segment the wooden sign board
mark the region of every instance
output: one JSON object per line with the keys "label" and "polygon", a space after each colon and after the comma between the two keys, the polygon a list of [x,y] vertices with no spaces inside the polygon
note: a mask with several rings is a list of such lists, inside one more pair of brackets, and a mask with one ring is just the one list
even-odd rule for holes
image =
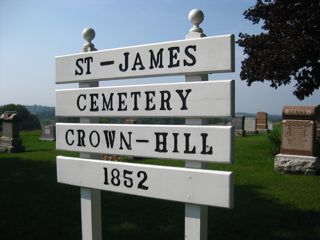
{"label": "wooden sign board", "polygon": [[83,53],[56,57],[56,83],[61,83],[102,80],[145,77],[152,76],[163,76],[183,74],[189,74],[221,72],[234,72],[234,35],[225,35],[223,36],[218,36],[159,43],[137,46]]}
{"label": "wooden sign board", "polygon": [[231,163],[233,158],[233,139],[234,135],[232,126],[206,126],[152,125],[108,124],[82,124],[56,123],[56,129],[57,138],[56,149],[82,152],[111,154],[157,158],[190,160],[197,161],[216,162]]}
{"label": "wooden sign board", "polygon": [[225,81],[217,81],[185,83],[144,85],[91,88],[82,89],[60,90],[56,90],[56,116],[76,116],[81,117],[85,116],[110,117],[203,117],[229,117],[234,115],[234,80],[227,80]]}
{"label": "wooden sign board", "polygon": [[231,172],[214,171],[161,166],[114,162],[88,159],[83,159],[57,156],[57,176],[58,182],[72,185],[129,194],[148,197],[189,203],[228,208],[232,208],[233,204],[233,176]]}

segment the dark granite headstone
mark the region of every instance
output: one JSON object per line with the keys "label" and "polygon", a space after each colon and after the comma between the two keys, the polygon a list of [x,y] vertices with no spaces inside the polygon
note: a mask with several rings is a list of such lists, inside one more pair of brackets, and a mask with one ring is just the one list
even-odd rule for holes
{"label": "dark granite headstone", "polygon": [[0,152],[20,152],[25,150],[24,146],[22,145],[22,141],[20,137],[19,136],[19,123],[17,113],[13,111],[5,111],[0,117],[0,118],[2,122],[2,135],[0,138]]}
{"label": "dark granite headstone", "polygon": [[42,135],[40,139],[40,140],[55,141],[56,139],[56,129],[55,125],[45,125],[44,127],[43,125],[42,131]]}
{"label": "dark granite headstone", "polygon": [[231,123],[235,130],[236,135],[244,136],[245,134],[244,126],[245,116],[237,116],[233,118],[232,119],[232,123]]}

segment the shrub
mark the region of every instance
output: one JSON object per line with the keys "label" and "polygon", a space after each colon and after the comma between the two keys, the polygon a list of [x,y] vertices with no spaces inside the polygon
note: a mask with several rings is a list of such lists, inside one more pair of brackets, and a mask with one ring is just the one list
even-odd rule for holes
{"label": "shrub", "polygon": [[273,129],[269,134],[268,132],[268,140],[270,141],[271,145],[271,151],[273,155],[280,153],[281,145],[281,133],[282,127],[281,129],[281,124],[275,124],[274,128]]}

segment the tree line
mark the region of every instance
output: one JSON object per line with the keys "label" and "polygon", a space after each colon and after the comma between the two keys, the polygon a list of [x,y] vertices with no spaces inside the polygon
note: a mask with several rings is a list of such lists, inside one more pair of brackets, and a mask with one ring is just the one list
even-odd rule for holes
{"label": "tree line", "polygon": [[[40,129],[41,127],[41,125],[38,117],[37,116],[37,115],[30,113],[26,107],[22,105],[18,104],[8,104],[6,105],[0,106],[0,115],[7,111],[13,111],[17,112],[17,117],[16,121],[18,121],[20,126],[20,129],[23,130],[31,130]],[[1,125],[2,127],[2,122]]]}
{"label": "tree line", "polygon": [[[19,123],[21,131],[22,130],[32,130],[41,129],[41,125],[46,125],[50,123],[55,122],[55,109],[54,107],[50,107],[38,105],[27,106],[18,104],[8,104],[0,106],[0,115],[7,111],[16,111],[17,113],[17,120]],[[2,122],[0,122],[0,128],[2,128]]]}

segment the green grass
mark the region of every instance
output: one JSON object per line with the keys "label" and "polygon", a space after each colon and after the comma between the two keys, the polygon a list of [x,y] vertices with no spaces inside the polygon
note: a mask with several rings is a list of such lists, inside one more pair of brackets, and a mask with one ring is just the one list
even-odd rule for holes
{"label": "green grass", "polygon": [[[266,135],[236,137],[235,156],[235,163],[231,165],[217,164],[210,164],[208,168],[219,170],[232,170],[235,175],[235,193],[233,210],[209,207],[208,239],[320,239],[320,176],[287,175],[275,173],[273,169],[273,158]],[[81,239],[80,198],[80,188],[56,183],[55,155],[77,156],[75,153],[59,152],[55,151],[55,143],[38,140],[40,132],[22,132],[23,141],[27,151],[23,153],[16,153],[12,154],[0,153],[0,239],[22,239],[26,240],[45,239]],[[103,232],[104,239],[130,239],[175,240],[184,239],[184,204],[173,202],[133,196],[108,192],[102,192],[102,210]],[[145,159],[138,162],[179,166],[183,166],[183,162],[163,160]]]}

